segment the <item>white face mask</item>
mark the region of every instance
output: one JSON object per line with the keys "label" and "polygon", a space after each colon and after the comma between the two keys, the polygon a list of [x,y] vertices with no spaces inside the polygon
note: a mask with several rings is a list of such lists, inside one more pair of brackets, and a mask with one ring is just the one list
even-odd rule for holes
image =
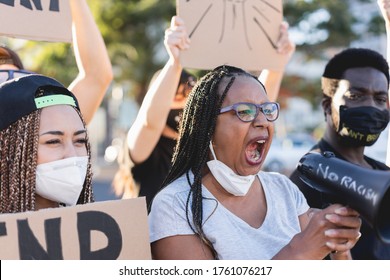
{"label": "white face mask", "polygon": [[249,190],[252,184],[256,177],[256,175],[241,176],[236,174],[235,172],[222,162],[217,159],[212,146],[212,144],[210,141],[210,149],[215,160],[208,161],[207,164],[212,174],[222,187],[227,191],[232,194],[236,196],[245,196]]}
{"label": "white face mask", "polygon": [[73,157],[37,165],[36,176],[36,193],[45,198],[57,202],[66,204],[68,206],[76,205],[77,202],[83,187],[87,171],[88,160],[88,156],[84,156],[80,157]]}

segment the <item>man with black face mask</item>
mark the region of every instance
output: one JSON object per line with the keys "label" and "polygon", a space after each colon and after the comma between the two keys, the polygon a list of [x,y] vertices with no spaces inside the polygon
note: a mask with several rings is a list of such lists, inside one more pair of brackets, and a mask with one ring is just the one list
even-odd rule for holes
{"label": "man with black face mask", "polygon": [[[388,96],[389,82],[389,67],[385,59],[378,53],[369,49],[357,48],[349,48],[336,55],[328,62],[322,77],[322,88],[324,96],[322,102],[326,124],[325,132],[321,140],[311,150],[319,152],[330,151],[334,153],[336,157],[366,168],[380,170],[390,170],[385,164],[364,155],[365,146],[370,146],[374,144],[383,130],[387,127],[389,120],[389,100]],[[390,259],[390,246],[380,241],[364,219],[361,229],[362,236],[359,241],[351,251],[353,259]],[[296,184],[304,194],[310,206],[316,208],[324,208],[328,202],[326,195],[311,188],[299,179],[299,173],[296,169],[289,178]]]}

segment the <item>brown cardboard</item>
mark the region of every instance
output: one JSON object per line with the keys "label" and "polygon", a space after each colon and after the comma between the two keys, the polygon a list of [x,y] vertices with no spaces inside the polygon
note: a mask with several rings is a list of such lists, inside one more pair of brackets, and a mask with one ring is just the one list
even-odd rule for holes
{"label": "brown cardboard", "polygon": [[223,64],[227,64],[239,67],[249,71],[258,71],[263,69],[282,70],[286,58],[276,52],[275,45],[278,39],[280,26],[283,18],[283,8],[281,0],[233,0],[229,1],[221,0],[177,0],[177,13],[184,21],[191,40],[190,49],[181,52],[181,64],[186,68],[202,69],[207,70]]}
{"label": "brown cardboard", "polygon": [[66,259],[70,260],[87,259],[106,259],[147,260],[151,259],[146,203],[144,197],[137,198],[99,202],[69,207],[45,209],[39,211],[0,215],[0,259]]}
{"label": "brown cardboard", "polygon": [[25,39],[41,41],[67,42],[71,42],[72,38],[71,31],[71,15],[69,1],[67,0],[30,0],[26,1],[14,0],[0,0],[0,35]]}

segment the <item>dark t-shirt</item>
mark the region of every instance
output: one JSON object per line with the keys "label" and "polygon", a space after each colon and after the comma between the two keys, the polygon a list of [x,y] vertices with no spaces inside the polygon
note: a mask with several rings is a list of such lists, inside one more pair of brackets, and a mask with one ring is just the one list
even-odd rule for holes
{"label": "dark t-shirt", "polygon": [[[370,260],[375,259],[390,260],[390,245],[383,243],[381,240],[377,238],[373,230],[363,218],[362,221],[361,231],[362,235],[360,239],[351,251],[353,259],[360,260]],[[323,209],[328,205],[326,195],[306,185],[299,177],[300,173],[296,168],[289,178],[299,187],[299,188],[305,196],[310,207]],[[312,151],[322,152],[327,151],[333,152],[338,159],[346,160],[338,153],[322,138],[312,149]],[[390,170],[390,168],[385,164],[365,156],[365,160],[376,170]]]}
{"label": "dark t-shirt", "polygon": [[139,164],[133,166],[132,170],[131,168],[133,178],[136,184],[140,185],[140,191],[139,196],[145,196],[148,208],[149,209],[150,204],[155,194],[159,191],[164,180],[167,175],[169,170],[171,166],[171,161],[176,141],[162,136],[159,140],[155,148],[152,152],[150,156],[143,162]]}

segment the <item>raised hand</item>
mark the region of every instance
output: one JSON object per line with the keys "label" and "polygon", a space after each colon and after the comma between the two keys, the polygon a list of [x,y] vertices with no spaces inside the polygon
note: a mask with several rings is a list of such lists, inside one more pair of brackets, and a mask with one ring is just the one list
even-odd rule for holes
{"label": "raised hand", "polygon": [[170,28],[166,29],[165,34],[164,43],[170,57],[170,59],[178,60],[179,58],[180,51],[188,49],[190,45],[190,39],[187,33],[186,27],[183,20],[177,16],[173,16],[171,20]]}

